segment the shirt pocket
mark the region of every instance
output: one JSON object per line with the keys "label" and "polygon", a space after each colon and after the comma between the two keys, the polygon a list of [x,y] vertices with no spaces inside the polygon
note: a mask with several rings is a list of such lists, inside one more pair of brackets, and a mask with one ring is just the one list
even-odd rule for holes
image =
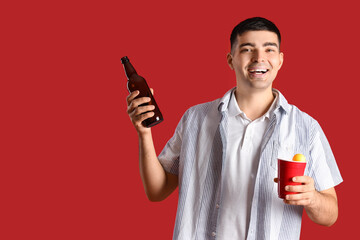
{"label": "shirt pocket", "polygon": [[303,154],[305,157],[307,161],[309,155],[306,146],[302,145],[297,145],[286,143],[281,143],[283,144],[279,144],[279,148],[277,154],[277,159],[290,160],[290,162],[293,158],[295,154]]}
{"label": "shirt pocket", "polygon": [[295,148],[293,144],[289,143],[283,143],[279,145],[278,158],[279,159],[288,160],[292,160],[292,159],[295,154]]}
{"label": "shirt pocket", "polygon": [[273,149],[271,159],[271,167],[275,170],[277,171],[278,167],[278,159],[288,160],[292,160],[292,158],[294,155],[295,149],[294,151],[294,146],[293,144],[285,143],[281,143],[274,141],[273,145]]}

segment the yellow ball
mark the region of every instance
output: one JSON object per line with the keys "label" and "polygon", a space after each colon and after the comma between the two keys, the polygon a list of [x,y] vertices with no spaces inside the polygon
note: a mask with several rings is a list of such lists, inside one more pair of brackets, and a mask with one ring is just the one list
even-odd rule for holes
{"label": "yellow ball", "polygon": [[302,162],[306,162],[306,159],[304,155],[302,154],[296,154],[295,156],[294,154],[293,161]]}

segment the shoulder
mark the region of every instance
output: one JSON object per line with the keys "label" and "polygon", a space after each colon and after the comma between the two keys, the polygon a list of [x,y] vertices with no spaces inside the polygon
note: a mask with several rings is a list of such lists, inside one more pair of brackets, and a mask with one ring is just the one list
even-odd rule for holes
{"label": "shoulder", "polygon": [[211,111],[217,110],[220,102],[220,99],[216,99],[216,100],[195,105],[186,110],[185,114],[184,114],[183,118],[187,119],[192,118],[200,119],[205,118],[206,115]]}
{"label": "shoulder", "polygon": [[228,90],[223,97],[215,99],[215,100],[199,104],[196,105],[188,109],[186,113],[190,115],[203,116],[204,116],[210,113],[215,115],[220,113],[220,111],[225,111],[223,110],[227,108],[229,100],[235,88],[231,88],[233,89]]}
{"label": "shoulder", "polygon": [[315,137],[320,134],[323,133],[320,125],[318,121],[308,114],[307,112],[303,111],[296,106],[291,104],[288,104],[288,110],[285,115],[286,117],[282,119],[287,119],[287,124],[292,125],[294,125],[294,129],[298,135],[303,137],[309,141],[307,142],[311,145],[313,142]]}
{"label": "shoulder", "polygon": [[226,108],[227,103],[234,89],[234,88],[226,92],[224,96],[211,101],[195,105],[189,108],[184,114],[181,120],[182,125],[186,125],[190,124],[189,128],[193,129],[198,127],[202,125],[205,119],[209,122],[214,122],[218,121],[220,115],[224,108]]}
{"label": "shoulder", "polygon": [[279,97],[279,99],[277,103],[277,109],[280,109],[281,115],[284,117],[296,122],[298,121],[313,122],[316,120],[310,116],[310,115],[293,104],[288,103],[287,99],[285,97],[279,90],[275,89],[272,90],[277,93]]}
{"label": "shoulder", "polygon": [[300,109],[296,106],[291,104],[288,104],[289,108],[289,115],[298,118],[296,119],[311,121],[317,121],[312,117],[306,112]]}
{"label": "shoulder", "polygon": [[277,106],[280,111],[282,118],[282,120],[286,120],[290,121],[291,124],[302,125],[311,126],[317,121],[307,113],[299,108],[293,104],[288,103],[288,102],[285,97],[281,94],[281,92],[275,89],[274,89],[279,95],[278,106]]}

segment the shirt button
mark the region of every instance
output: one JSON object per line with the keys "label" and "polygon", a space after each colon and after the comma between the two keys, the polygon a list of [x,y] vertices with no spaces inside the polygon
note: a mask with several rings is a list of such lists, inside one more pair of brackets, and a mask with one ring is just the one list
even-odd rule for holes
{"label": "shirt button", "polygon": [[212,232],[212,236],[215,237],[216,236],[216,232]]}
{"label": "shirt button", "polygon": [[218,204],[216,204],[216,209],[219,209],[220,205]]}

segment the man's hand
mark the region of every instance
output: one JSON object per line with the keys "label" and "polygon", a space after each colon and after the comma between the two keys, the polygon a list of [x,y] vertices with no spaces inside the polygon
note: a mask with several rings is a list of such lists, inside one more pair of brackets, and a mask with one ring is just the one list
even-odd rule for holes
{"label": "man's hand", "polygon": [[[291,179],[295,182],[301,183],[301,185],[291,185],[285,186],[285,190],[292,192],[297,192],[297,194],[288,194],[284,200],[285,204],[296,205],[303,205],[310,219],[314,222],[318,224],[326,226],[330,226],[336,222],[338,215],[338,210],[337,197],[336,192],[334,188],[330,188],[319,192],[315,188],[314,181],[311,177],[307,176],[298,176]],[[278,179],[276,178],[273,180],[278,184]]]}
{"label": "man's hand", "polygon": [[[137,98],[135,97],[139,95],[139,91],[136,90],[128,95],[127,98],[127,112],[135,128],[139,134],[148,133],[150,132],[150,128],[147,128],[142,125],[142,121],[153,116],[154,112],[151,111],[154,110],[155,106],[153,105],[139,106],[142,104],[150,102],[150,98],[148,97]],[[152,93],[153,93],[153,89],[150,89]]]}
{"label": "man's hand", "polygon": [[293,182],[301,183],[301,185],[291,185],[285,186],[285,190],[291,192],[297,192],[297,194],[290,194],[286,195],[286,197],[284,201],[286,204],[295,205],[300,205],[307,206],[312,204],[313,203],[317,193],[318,193],[315,189],[314,185],[314,181],[311,177],[307,176],[298,176],[293,178]]}

